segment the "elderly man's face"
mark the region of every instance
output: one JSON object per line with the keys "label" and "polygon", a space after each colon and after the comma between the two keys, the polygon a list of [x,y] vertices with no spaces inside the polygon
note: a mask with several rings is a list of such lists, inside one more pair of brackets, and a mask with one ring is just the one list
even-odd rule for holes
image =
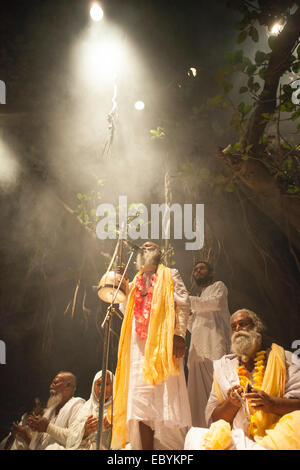
{"label": "elderly man's face", "polygon": [[160,251],[159,246],[149,240],[142,245],[141,250],[137,255],[137,259],[136,263],[138,270],[144,269],[146,267],[152,266],[156,266],[159,264],[160,260]]}
{"label": "elderly man's face", "polygon": [[63,396],[68,395],[71,389],[68,383],[64,374],[59,374],[54,377],[54,378],[50,386],[50,393],[51,395],[55,395],[62,394]]}
{"label": "elderly man's face", "polygon": [[262,335],[258,332],[254,323],[251,317],[247,312],[242,310],[242,311],[237,312],[232,316],[231,321],[232,336],[231,339],[231,351],[239,357],[246,363],[254,358],[257,351],[261,348],[262,342]]}
{"label": "elderly man's face", "polygon": [[246,331],[248,331],[254,328],[254,325],[252,319],[250,318],[248,313],[244,311],[242,311],[233,315],[231,319],[231,326],[232,334],[237,332],[241,330]]}
{"label": "elderly man's face", "polygon": [[158,244],[157,246],[154,242],[148,241],[144,243],[141,248],[143,251],[144,252],[149,252],[157,250],[159,250]]}

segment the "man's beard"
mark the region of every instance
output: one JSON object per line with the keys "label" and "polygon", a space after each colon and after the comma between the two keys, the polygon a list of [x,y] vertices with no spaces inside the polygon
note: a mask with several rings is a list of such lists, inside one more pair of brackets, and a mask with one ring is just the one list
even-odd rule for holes
{"label": "man's beard", "polygon": [[211,274],[207,274],[204,278],[197,279],[196,280],[194,276],[194,278],[195,284],[200,287],[203,286],[205,286],[212,283],[212,276]]}
{"label": "man's beard", "polygon": [[139,271],[146,266],[155,265],[156,267],[159,263],[160,259],[160,251],[157,249],[155,250],[143,252],[139,252],[137,256],[136,263],[137,268]]}
{"label": "man's beard", "polygon": [[58,406],[62,401],[62,394],[60,393],[56,394],[51,394],[49,399],[48,400],[47,404],[47,408],[56,409]]}
{"label": "man's beard", "polygon": [[246,363],[260,350],[262,343],[262,335],[253,329],[249,331],[240,331],[236,332],[232,335],[231,344],[231,351],[239,357],[241,358],[244,363]]}

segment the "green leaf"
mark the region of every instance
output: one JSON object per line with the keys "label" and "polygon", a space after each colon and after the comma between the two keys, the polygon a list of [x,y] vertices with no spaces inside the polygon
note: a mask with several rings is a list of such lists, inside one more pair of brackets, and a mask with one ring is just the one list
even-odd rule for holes
{"label": "green leaf", "polygon": [[249,34],[252,39],[254,42],[258,42],[259,38],[259,37],[257,29],[253,26],[252,25],[249,31]]}
{"label": "green leaf", "polygon": [[223,99],[223,95],[221,94],[219,94],[217,95],[210,100],[210,103],[215,105],[220,103]]}
{"label": "green leaf", "polygon": [[274,49],[275,43],[277,39],[277,37],[275,36],[270,36],[268,39],[268,44],[271,50],[273,50]]}
{"label": "green leaf", "polygon": [[245,41],[248,35],[247,31],[245,30],[244,30],[240,32],[237,38],[237,43],[239,44]]}
{"label": "green leaf", "polygon": [[227,184],[225,188],[225,191],[230,193],[234,192],[235,189],[233,185],[229,184]]}
{"label": "green leaf", "polygon": [[300,114],[300,110],[298,110],[292,114],[291,119],[293,121],[297,120],[299,118]]}
{"label": "green leaf", "polygon": [[239,140],[238,142],[234,143],[233,147],[232,145],[232,150],[233,152],[237,151],[241,149],[242,144]]}
{"label": "green leaf", "polygon": [[253,75],[256,71],[257,70],[257,66],[253,64],[251,64],[247,67],[246,72],[248,75],[249,76]]}
{"label": "green leaf", "polygon": [[203,178],[208,178],[210,175],[210,170],[207,168],[201,168],[199,172],[199,175]]}
{"label": "green leaf", "polygon": [[261,116],[268,120],[271,120],[273,116],[272,114],[268,113],[264,113],[260,114],[263,115]]}
{"label": "green leaf", "polygon": [[257,82],[256,81],[253,85],[253,89],[256,94],[260,88],[260,84]]}
{"label": "green leaf", "polygon": [[83,195],[80,193],[77,194],[77,199],[82,200],[83,199]]}
{"label": "green leaf", "polygon": [[225,82],[223,85],[224,92],[225,94],[229,92],[233,88],[233,84],[229,82]]}
{"label": "green leaf", "polygon": [[267,55],[267,54],[259,50],[258,50],[255,55],[255,60],[256,64],[260,66],[260,64],[261,66],[266,59]]}
{"label": "green leaf", "polygon": [[259,73],[258,73],[261,79],[262,78],[264,81],[265,77],[265,73],[267,69],[266,67],[262,67],[259,71]]}

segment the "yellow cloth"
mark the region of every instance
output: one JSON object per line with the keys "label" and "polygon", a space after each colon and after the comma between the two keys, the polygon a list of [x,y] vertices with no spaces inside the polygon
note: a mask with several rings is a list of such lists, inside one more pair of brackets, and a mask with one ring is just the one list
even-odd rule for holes
{"label": "yellow cloth", "polygon": [[266,435],[262,438],[255,438],[256,442],[257,442],[262,446],[274,450],[300,450],[300,409],[291,413],[285,415],[275,424],[274,428],[266,431]]}
{"label": "yellow cloth", "polygon": [[205,434],[204,439],[204,445],[206,450],[225,450],[229,448],[231,444],[232,440],[232,433],[231,428],[229,423],[221,419],[211,424],[209,431]]}
{"label": "yellow cloth", "polygon": [[[179,374],[179,367],[177,362],[173,355],[173,341],[175,321],[174,293],[171,270],[160,263],[157,270],[158,275],[155,285],[153,294],[148,332],[145,348],[145,354],[143,370],[145,382],[149,384],[154,385],[165,380],[170,375],[175,375]],[[117,370],[116,368],[113,406],[114,420],[112,440],[112,448],[114,449],[126,445],[127,433],[126,419],[127,417],[127,403],[129,382],[130,362],[130,353],[131,335],[135,295],[136,287],[135,283],[136,279],[141,273],[140,271],[136,276],[131,286],[121,332],[119,344]]]}
{"label": "yellow cloth", "polygon": [[[286,375],[285,353],[283,348],[273,343],[271,351],[268,358],[261,389],[267,394],[273,397],[283,397],[285,389]],[[264,436],[266,431],[278,421],[279,417],[278,415],[273,414],[262,411],[257,411],[253,416],[252,421],[250,424],[248,432],[252,436]]]}

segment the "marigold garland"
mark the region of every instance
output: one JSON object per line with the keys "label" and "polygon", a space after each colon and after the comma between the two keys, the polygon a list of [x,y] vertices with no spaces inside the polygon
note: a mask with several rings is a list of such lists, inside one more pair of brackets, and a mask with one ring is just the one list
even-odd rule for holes
{"label": "marigold garland", "polygon": [[[265,361],[266,351],[260,350],[256,355],[254,362],[254,367],[255,371],[253,374],[253,387],[257,389],[261,389],[265,370]],[[247,376],[248,372],[243,364],[240,364],[237,368],[239,378],[241,387],[242,387],[244,392],[246,387],[247,383],[251,384],[251,380]],[[253,436],[257,433],[256,420],[256,411],[250,417],[250,421],[248,429],[248,434]]]}
{"label": "marigold garland", "polygon": [[136,325],[135,330],[142,340],[145,340],[147,337],[148,326],[150,318],[151,306],[153,294],[155,283],[157,279],[158,274],[154,273],[151,277],[151,281],[150,285],[147,290],[146,294],[142,295],[145,287],[144,282],[144,278],[143,274],[139,275],[136,279],[136,287],[134,307],[134,314]]}

